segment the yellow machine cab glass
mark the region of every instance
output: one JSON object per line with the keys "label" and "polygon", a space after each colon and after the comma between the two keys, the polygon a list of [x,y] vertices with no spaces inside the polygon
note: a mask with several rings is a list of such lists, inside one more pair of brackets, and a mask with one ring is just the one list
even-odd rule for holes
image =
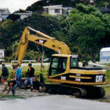
{"label": "yellow machine cab glass", "polygon": [[62,73],[66,70],[67,58],[65,57],[52,57],[51,64],[50,63],[50,68],[49,75],[55,75],[61,73]]}

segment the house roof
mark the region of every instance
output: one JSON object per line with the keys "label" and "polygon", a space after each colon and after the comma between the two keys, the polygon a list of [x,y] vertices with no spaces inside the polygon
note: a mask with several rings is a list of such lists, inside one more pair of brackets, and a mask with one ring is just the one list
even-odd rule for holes
{"label": "house roof", "polygon": [[46,9],[44,8],[53,9],[59,9],[70,10],[74,8],[70,7],[64,7],[61,5],[52,5],[48,6],[45,6],[42,8]]}
{"label": "house roof", "polygon": [[5,14],[10,14],[10,12],[8,8],[5,8],[1,9],[0,7],[0,12],[2,15]]}
{"label": "house roof", "polygon": [[46,8],[53,9],[57,9],[55,8],[60,9],[62,9],[62,5],[52,5],[48,6],[43,6],[44,10]]}
{"label": "house roof", "polygon": [[99,51],[102,52],[110,51],[110,47],[106,47],[104,48],[103,48]]}
{"label": "house roof", "polygon": [[21,12],[17,12],[13,14],[22,15],[31,15],[32,13],[32,11],[28,11],[24,12],[23,13]]}

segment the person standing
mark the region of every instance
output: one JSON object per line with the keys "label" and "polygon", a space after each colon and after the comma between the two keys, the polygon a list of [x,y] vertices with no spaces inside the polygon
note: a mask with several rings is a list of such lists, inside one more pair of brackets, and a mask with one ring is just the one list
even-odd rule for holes
{"label": "person standing", "polygon": [[6,79],[7,80],[9,73],[8,68],[4,65],[6,64],[2,64],[2,74],[0,75],[4,78],[1,80],[5,80]]}
{"label": "person standing", "polygon": [[22,69],[20,68],[18,63],[15,64],[15,67],[16,71],[15,69],[16,76],[15,74],[16,78],[16,79],[12,81],[10,81],[9,86],[10,88],[12,85],[12,91],[13,95],[14,95],[16,91],[16,87],[19,86],[20,89],[22,86]]}
{"label": "person standing", "polygon": [[22,85],[22,69],[20,68],[18,62],[15,66],[16,72],[16,82],[17,84],[21,89]]}
{"label": "person standing", "polygon": [[26,75],[27,78],[26,79],[24,83],[25,87],[25,90],[27,88],[27,84],[30,83],[31,87],[31,91],[33,91],[33,81],[34,73],[35,69],[33,68],[31,63],[28,64],[28,69]]}

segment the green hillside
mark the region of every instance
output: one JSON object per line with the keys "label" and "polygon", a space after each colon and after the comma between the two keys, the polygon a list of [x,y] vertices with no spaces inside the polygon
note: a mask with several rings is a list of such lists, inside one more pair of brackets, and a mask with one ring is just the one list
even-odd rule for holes
{"label": "green hillside", "polygon": [[[30,17],[26,18],[23,20],[13,20],[15,21],[8,19],[6,21],[2,21],[0,24],[0,48],[5,48],[6,60],[9,61],[15,58],[15,54],[16,48],[21,37],[23,31],[26,26],[29,26],[46,34],[54,37],[61,41],[65,42],[70,48],[71,52],[74,54],[79,54],[80,58],[80,60],[85,59],[94,61],[99,59],[99,52],[101,48],[106,46],[110,46],[110,15],[108,14],[102,14],[96,7],[89,5],[79,4],[78,3],[74,9],[73,9],[69,15],[63,15],[53,16],[34,13]],[[37,45],[33,43],[29,43],[29,47],[26,54],[25,58],[28,59],[36,59],[40,56],[38,52],[38,48],[36,47]],[[49,49],[46,49],[44,48],[46,55],[48,55],[49,51]],[[40,51],[42,51],[41,45],[40,47],[39,45]],[[49,52],[52,53],[54,52]]]}

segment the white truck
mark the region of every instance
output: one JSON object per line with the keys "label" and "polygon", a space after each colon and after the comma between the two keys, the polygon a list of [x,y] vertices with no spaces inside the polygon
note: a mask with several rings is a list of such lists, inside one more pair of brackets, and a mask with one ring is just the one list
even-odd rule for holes
{"label": "white truck", "polygon": [[100,62],[103,63],[110,63],[110,47],[104,47],[106,48],[102,48],[100,51]]}

